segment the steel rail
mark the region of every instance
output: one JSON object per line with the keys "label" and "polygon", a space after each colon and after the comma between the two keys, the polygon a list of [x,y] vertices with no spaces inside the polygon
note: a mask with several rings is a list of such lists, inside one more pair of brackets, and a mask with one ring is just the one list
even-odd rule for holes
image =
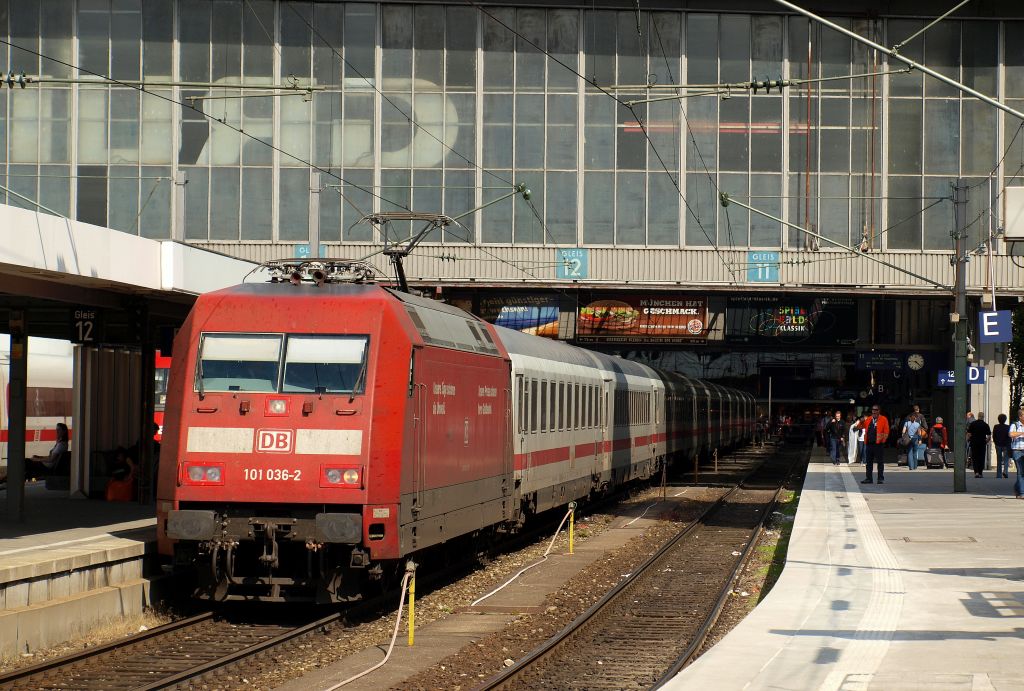
{"label": "steel rail", "polygon": [[0,686],[79,662],[112,651],[128,647],[132,645],[210,620],[214,615],[213,611],[172,622],[138,633],[126,638],[89,648],[83,651],[59,657],[34,665],[20,668],[0,674]]}
{"label": "steel rail", "polygon": [[[527,669],[547,657],[582,631],[584,626],[609,605],[615,602],[622,591],[638,582],[654,564],[671,551],[684,539],[702,527],[710,514],[724,506],[763,465],[763,463],[751,471],[735,486],[720,497],[649,558],[618,583],[589,608],[561,630],[514,664],[477,686],[473,691],[488,691],[505,688]],[[685,652],[684,656],[691,657],[705,640],[720,612],[726,595],[761,533],[761,529],[770,509],[776,505],[778,496],[785,484],[785,478],[775,495],[758,518],[758,525],[738,561],[738,565],[726,580],[712,613],[698,631],[698,635]],[[794,460],[786,474],[787,479],[792,473]],[[659,679],[656,686],[665,682]]]}
{"label": "steel rail", "polygon": [[322,627],[335,622],[341,619],[342,613],[336,613],[313,622],[222,657],[176,674],[139,688],[138,691],[152,691],[172,687],[183,682],[196,679],[242,661],[268,649],[274,648],[300,637],[313,633]]}
{"label": "steel rail", "polygon": [[560,631],[512,665],[475,688],[474,691],[487,691],[504,688],[506,683],[512,681],[521,672],[541,660],[575,635],[581,631],[582,627],[609,604],[614,601],[623,590],[637,581],[652,565],[673,548],[682,540],[702,525],[703,519],[723,504],[724,500],[739,490],[738,484],[704,510],[700,515],[625,578],[618,583],[588,609],[579,615]]}
{"label": "steel rail", "polygon": [[674,677],[696,657],[717,623],[718,619],[728,600],[733,585],[739,577],[764,531],[765,524],[773,509],[777,506],[781,494],[785,489],[785,480],[777,491],[772,501],[767,504],[759,519],[757,527],[738,560],[729,578],[724,584],[712,612],[702,625],[691,644],[677,660],[654,685],[654,689],[660,688]]}

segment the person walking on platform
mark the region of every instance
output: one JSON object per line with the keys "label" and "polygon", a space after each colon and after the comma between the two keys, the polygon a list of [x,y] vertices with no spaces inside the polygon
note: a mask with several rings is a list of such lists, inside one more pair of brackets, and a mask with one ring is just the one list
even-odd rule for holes
{"label": "person walking on platform", "polygon": [[1017,499],[1024,499],[1024,407],[1018,411],[1018,419],[1010,426],[1009,435],[1011,439],[1011,450],[1017,471],[1017,477],[1014,486],[1015,494]]}
{"label": "person walking on platform", "polygon": [[1011,439],[1009,435],[1010,426],[1006,424],[1007,418],[1006,414],[999,414],[997,418],[998,422],[992,429],[992,439],[995,447],[996,461],[996,478],[1008,478],[1009,461],[1011,448]]}
{"label": "person walking on platform", "polygon": [[911,413],[906,419],[902,428],[901,445],[905,446],[907,455],[908,466],[909,470],[916,470],[918,462],[918,453],[920,424],[915,413]]}
{"label": "person walking on platform", "polygon": [[991,439],[991,429],[984,419],[984,412],[979,412],[975,420],[967,427],[967,438],[972,464],[976,478],[982,478],[986,457],[987,446]]}
{"label": "person walking on platform", "polygon": [[847,447],[847,464],[854,464],[858,459],[859,418],[851,412],[848,415],[847,423],[848,435],[846,449]]}
{"label": "person walking on platform", "polygon": [[866,463],[866,432],[869,416],[865,414],[861,414],[858,419],[857,424],[857,461],[861,463]]}
{"label": "person walking on platform", "polygon": [[876,405],[871,408],[871,417],[867,419],[865,431],[866,469],[866,477],[861,484],[870,484],[874,483],[873,474],[874,465],[877,465],[878,484],[884,484],[884,446],[889,435],[889,423],[887,418],[880,414],[880,406]]}
{"label": "person walking on platform", "polygon": [[927,431],[929,428],[928,420],[926,416],[922,413],[920,409],[920,405],[914,404],[912,408],[914,414],[917,418],[918,423],[920,423],[921,428]]}
{"label": "person walking on platform", "polygon": [[926,454],[936,454],[941,460],[943,468],[947,465],[945,453],[948,448],[948,432],[946,427],[944,426],[942,417],[936,417],[935,423],[928,431]]}
{"label": "person walking on platform", "polygon": [[833,465],[839,465],[841,459],[845,454],[845,448],[847,433],[846,425],[842,419],[842,412],[837,410],[832,418],[825,427],[825,435],[828,441],[829,449]]}

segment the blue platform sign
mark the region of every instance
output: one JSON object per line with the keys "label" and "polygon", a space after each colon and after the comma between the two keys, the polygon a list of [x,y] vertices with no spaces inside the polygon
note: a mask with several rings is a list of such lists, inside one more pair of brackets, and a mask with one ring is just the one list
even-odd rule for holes
{"label": "blue platform sign", "polygon": [[779,282],[779,265],[780,253],[773,251],[748,251],[747,256],[747,280],[750,282],[760,282],[775,283]]}
{"label": "blue platform sign", "polygon": [[557,279],[571,280],[588,279],[589,250],[584,248],[561,248],[555,250],[557,270],[556,275]]}
{"label": "blue platform sign", "polygon": [[1012,341],[1012,326],[1010,309],[990,312],[982,312],[978,314],[979,323],[978,327],[979,341],[983,343],[1004,343]]}
{"label": "blue platform sign", "polygon": [[[311,246],[308,244],[296,244],[294,247],[294,258],[308,259],[312,257]],[[319,247],[319,257],[326,257],[326,245],[321,244]]]}
{"label": "blue platform sign", "polygon": [[[984,367],[970,366],[968,369],[968,384],[984,384],[986,381],[986,371]],[[952,370],[938,370],[937,385],[940,387],[951,387],[955,385],[955,372]]]}

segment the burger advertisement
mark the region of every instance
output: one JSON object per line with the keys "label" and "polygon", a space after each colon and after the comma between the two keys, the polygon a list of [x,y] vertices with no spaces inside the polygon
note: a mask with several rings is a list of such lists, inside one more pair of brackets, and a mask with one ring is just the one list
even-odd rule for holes
{"label": "burger advertisement", "polygon": [[579,308],[576,329],[577,341],[583,343],[703,343],[707,334],[707,305],[705,297],[679,297],[648,295],[630,295],[615,299],[603,299],[591,301]]}

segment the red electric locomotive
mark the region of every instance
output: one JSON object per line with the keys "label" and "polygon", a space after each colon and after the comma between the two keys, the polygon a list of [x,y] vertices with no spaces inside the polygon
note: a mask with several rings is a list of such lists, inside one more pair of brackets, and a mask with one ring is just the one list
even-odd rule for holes
{"label": "red electric locomotive", "polygon": [[201,296],[177,336],[168,389],[158,489],[159,550],[180,565],[198,566],[198,595],[215,599],[350,601],[361,597],[370,582],[393,574],[407,555],[456,538],[501,527],[515,530],[525,516],[657,471],[671,454],[708,451],[713,431],[724,444],[726,431],[740,441],[753,419],[752,398],[735,391],[727,399],[697,380],[662,375],[642,365],[494,327],[452,306],[370,284],[332,282],[318,262],[312,279],[289,266],[269,283],[247,284]]}

